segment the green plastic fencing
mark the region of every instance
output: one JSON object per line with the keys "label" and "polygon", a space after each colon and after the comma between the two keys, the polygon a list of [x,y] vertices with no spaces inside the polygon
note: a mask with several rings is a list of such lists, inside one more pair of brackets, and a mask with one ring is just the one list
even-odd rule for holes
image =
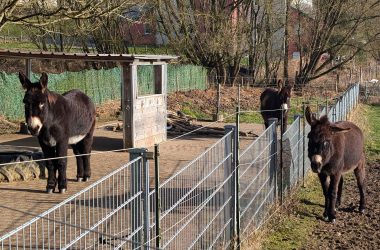
{"label": "green plastic fencing", "polygon": [[[86,93],[98,105],[102,104],[108,101],[121,100],[121,75],[120,68],[112,68],[114,69],[86,70],[78,72],[67,72],[59,74],[48,74],[48,88],[61,94],[72,89],[79,89]],[[11,120],[19,120],[24,118],[24,112],[22,100],[24,93],[18,78],[18,74],[8,74],[0,71],[0,114]],[[168,93],[176,91],[185,91],[195,89],[205,89],[207,86],[207,70],[201,66],[187,65],[168,65],[168,82],[167,89]],[[154,94],[154,81],[153,66],[138,66],[138,95]],[[31,81],[38,81],[40,74],[32,74]]]}

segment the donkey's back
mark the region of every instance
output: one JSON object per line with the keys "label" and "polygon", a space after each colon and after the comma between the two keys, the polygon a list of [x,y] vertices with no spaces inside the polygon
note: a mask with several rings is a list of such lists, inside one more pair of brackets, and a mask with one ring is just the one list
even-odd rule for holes
{"label": "donkey's back", "polygon": [[93,125],[96,111],[94,104],[89,97],[80,90],[75,89],[62,94],[67,104],[69,109],[67,115],[67,119],[69,119],[70,136],[82,134],[87,134],[90,130]]}
{"label": "donkey's back", "polygon": [[343,128],[348,129],[346,133],[338,134],[334,137],[335,142],[334,143],[337,148],[335,157],[343,159],[343,174],[356,168],[364,156],[364,137],[362,132],[360,128],[351,122],[345,121],[335,122],[336,126]]}

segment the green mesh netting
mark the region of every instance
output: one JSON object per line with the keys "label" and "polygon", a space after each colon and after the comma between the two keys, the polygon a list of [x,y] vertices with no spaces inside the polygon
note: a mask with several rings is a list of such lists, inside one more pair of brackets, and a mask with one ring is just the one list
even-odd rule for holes
{"label": "green mesh netting", "polygon": [[[48,88],[61,94],[72,89],[79,89],[85,92],[98,105],[108,101],[117,100],[121,99],[121,77],[120,68],[112,68],[114,69],[86,70],[78,72],[67,72],[59,74],[48,74]],[[19,120],[24,118],[24,108],[22,102],[24,92],[18,78],[18,74],[7,74],[0,71],[0,114],[11,120]],[[207,86],[207,70],[201,66],[187,65],[168,65],[168,79],[167,92],[184,91],[194,89],[205,89]],[[153,66],[138,66],[138,95],[154,94],[154,73]],[[31,81],[38,81],[41,75],[32,73]]]}

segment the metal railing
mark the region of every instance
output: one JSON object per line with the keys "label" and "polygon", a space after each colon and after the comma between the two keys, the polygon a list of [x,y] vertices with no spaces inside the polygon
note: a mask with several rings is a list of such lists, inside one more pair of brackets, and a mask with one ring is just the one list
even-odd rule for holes
{"label": "metal railing", "polygon": [[97,248],[106,249],[111,249],[124,247],[129,248],[135,248],[136,244],[140,245],[139,238],[143,232],[142,220],[140,211],[141,201],[144,191],[142,183],[143,179],[143,159],[140,157],[133,160],[94,183],[80,192],[69,198],[43,213],[21,226],[0,238],[0,243],[1,249],[93,249]]}
{"label": "metal railing", "polygon": [[160,203],[161,207],[160,226],[161,248],[166,249],[202,249],[212,247],[219,249],[228,246],[232,238],[233,222],[233,206],[234,196],[233,184],[234,168],[233,163],[234,153],[233,151],[234,131],[230,130],[225,136],[167,180],[160,185]]}
{"label": "metal railing", "polygon": [[240,231],[242,235],[246,234],[249,229],[253,227],[256,228],[260,226],[269,210],[268,206],[274,202],[276,196],[277,180],[276,166],[277,150],[276,146],[277,138],[275,120],[251,145],[250,145],[240,154],[239,161],[239,190],[238,194],[240,227]]}
{"label": "metal railing", "polygon": [[[302,115],[298,115],[280,139],[273,119],[271,125],[242,152],[238,153],[239,137],[235,126],[226,126],[226,132],[224,136],[172,176],[159,185],[157,190],[149,186],[148,156],[146,149],[134,149],[130,151],[132,161],[99,180],[80,192],[57,205],[32,220],[0,238],[1,249],[46,249],[158,249],[220,249],[239,248],[241,241],[246,240],[251,232],[259,228],[271,212],[271,206],[284,197],[294,187],[304,179],[309,169],[307,153],[307,135],[310,130]],[[359,88],[358,84],[349,88],[343,95],[336,99],[335,104],[324,108],[318,115],[328,115],[331,121],[344,120],[352,109],[358,104]]]}

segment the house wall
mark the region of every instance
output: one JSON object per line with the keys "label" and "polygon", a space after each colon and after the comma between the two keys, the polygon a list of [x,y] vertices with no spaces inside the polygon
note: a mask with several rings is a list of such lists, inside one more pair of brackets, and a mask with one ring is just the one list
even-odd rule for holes
{"label": "house wall", "polygon": [[148,24],[151,28],[152,26],[151,33],[149,34],[145,34],[145,28],[143,27],[147,24],[141,23],[135,23],[126,28],[127,30],[126,34],[127,33],[125,38],[128,43],[134,45],[155,45],[156,43],[155,30],[153,29],[153,25]]}

